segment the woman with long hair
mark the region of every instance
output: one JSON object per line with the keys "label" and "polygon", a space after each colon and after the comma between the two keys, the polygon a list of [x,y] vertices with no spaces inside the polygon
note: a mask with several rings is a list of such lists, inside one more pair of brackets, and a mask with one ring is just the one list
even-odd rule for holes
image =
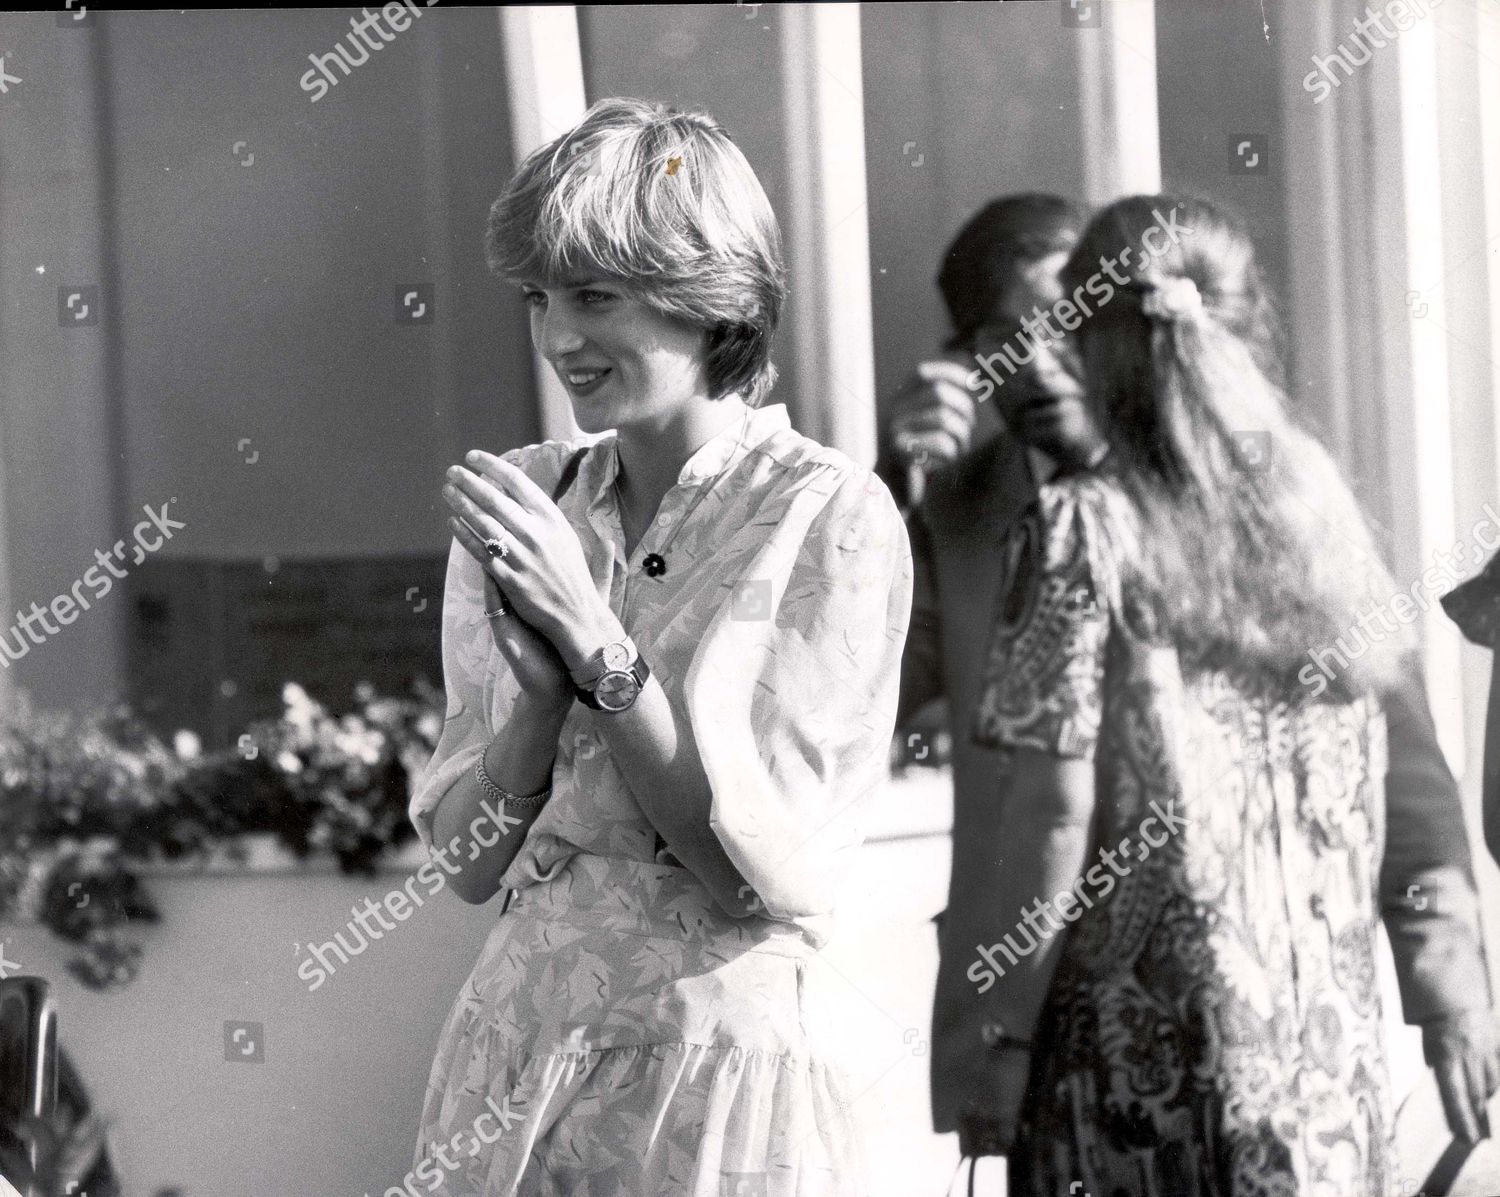
{"label": "woman with long hair", "polygon": [[795,1197],[864,1194],[847,1091],[825,1045],[827,971],[814,964],[859,834],[861,801],[884,779],[912,584],[909,549],[894,501],[869,471],[791,430],[784,406],[760,406],[774,378],[768,350],[785,292],[776,221],[749,163],[712,118],[631,100],[604,100],[573,130],[527,157],[491,212],[487,243],[492,268],[524,291],[534,345],[565,387],[585,439],[468,456],[445,486],[453,534],[442,621],[448,721],[412,806],[414,822],[466,902],[511,895],[440,1035],[416,1148],[417,1178],[445,1193],[590,1195],[748,1193]]}
{"label": "woman with long hair", "polygon": [[[1286,413],[1268,293],[1243,229],[1207,202],[1156,196],[1120,200],[1095,216],[1064,269],[1064,290],[1087,311],[1072,346],[1110,449],[1101,465],[1048,483],[1011,541],[1012,566],[993,637],[975,736],[1008,752],[1001,835],[1003,901],[969,971],[990,1018],[985,1037],[995,1055],[987,1110],[965,1128],[974,1149],[1009,1154],[1012,1191],[1020,1197],[1086,1192],[1144,1197],[1383,1196],[1397,1183],[1376,966],[1387,764],[1382,699],[1403,681],[1411,648],[1400,625],[1371,628],[1370,610],[1396,592],[1350,491],[1327,452]],[[1484,994],[1464,994],[1475,1029],[1465,1055],[1479,1116],[1496,1079]],[[1329,675],[1308,668],[1308,653],[1338,645],[1340,667]],[[1171,239],[1152,232],[1167,211],[1180,217]]]}

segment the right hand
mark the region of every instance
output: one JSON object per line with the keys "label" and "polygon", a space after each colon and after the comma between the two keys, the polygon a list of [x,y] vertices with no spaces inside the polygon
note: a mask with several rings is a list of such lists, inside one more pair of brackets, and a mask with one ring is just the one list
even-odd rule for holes
{"label": "right hand", "polygon": [[931,469],[942,468],[960,459],[969,449],[977,417],[977,401],[966,384],[973,364],[966,356],[962,361],[951,359],[935,359],[922,362],[897,394],[889,429],[892,444],[905,462]]}
{"label": "right hand", "polygon": [[1432,1019],[1422,1025],[1423,1057],[1435,1073],[1448,1125],[1454,1136],[1471,1143],[1489,1138],[1491,1133],[1487,1113],[1488,1101],[1500,1086],[1500,1054],[1489,1010],[1467,1010]]}
{"label": "right hand", "polygon": [[[573,682],[564,662],[552,643],[524,621],[505,601],[506,614],[492,617],[488,620],[495,643],[523,690],[538,697],[556,699],[560,705],[570,705],[574,698]],[[487,571],[485,576],[486,610],[496,610],[501,598],[499,587]]]}
{"label": "right hand", "polygon": [[551,642],[524,621],[514,610],[508,598],[503,598],[498,584],[491,571],[489,557],[482,542],[462,520],[450,516],[450,526],[462,546],[480,565],[483,572],[485,611],[494,611],[504,606],[505,614],[492,617],[487,621],[495,644],[524,691],[537,697],[556,699],[560,705],[571,703],[574,697],[573,683],[564,662]]}

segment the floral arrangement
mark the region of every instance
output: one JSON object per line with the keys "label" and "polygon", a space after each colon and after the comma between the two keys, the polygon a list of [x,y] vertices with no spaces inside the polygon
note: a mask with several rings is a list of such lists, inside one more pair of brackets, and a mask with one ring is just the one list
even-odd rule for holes
{"label": "floral arrangement", "polygon": [[80,716],[41,712],[23,695],[0,719],[0,919],[21,915],[38,919],[57,935],[80,945],[81,955],[68,966],[81,981],[97,989],[125,984],[139,969],[140,947],[128,933],[129,923],[160,918],[140,877],[141,865],[164,860],[244,859],[243,835],[270,832],[299,857],[331,854],[345,872],[372,873],[379,858],[415,836],[405,815],[412,781],[429,760],[442,728],[442,694],[428,682],[418,682],[407,697],[380,697],[368,683],[355,687],[355,709],[336,718],[295,683],[284,687],[282,715],[252,725],[232,749],[205,754],[195,734],[179,730],[169,747],[124,706]]}
{"label": "floral arrangement", "polygon": [[443,694],[426,682],[417,682],[411,698],[380,698],[367,682],[355,688],[356,710],[335,719],[297,684],[287,684],[282,695],[286,710],[279,720],[257,725],[241,739],[236,755],[264,757],[285,801],[279,806],[274,829],[285,844],[302,857],[321,852],[335,855],[344,871],[372,873],[379,856],[416,837],[407,815],[411,780],[419,774],[433,754],[443,725]]}

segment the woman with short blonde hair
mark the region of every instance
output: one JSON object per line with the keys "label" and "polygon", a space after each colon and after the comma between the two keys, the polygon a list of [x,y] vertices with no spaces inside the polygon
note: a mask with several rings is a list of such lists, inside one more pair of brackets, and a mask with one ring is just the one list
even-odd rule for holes
{"label": "woman with short blonde hair", "polygon": [[505,888],[509,899],[441,1033],[422,1118],[415,1174],[444,1193],[864,1195],[846,1089],[824,1046],[827,971],[816,962],[859,831],[861,801],[883,780],[910,600],[911,566],[904,528],[888,492],[866,469],[792,431],[784,406],[761,403],[775,376],[768,353],[785,292],[776,221],[747,161],[713,119],[628,99],[597,103],[577,128],[529,156],[493,209],[486,243],[492,266],[525,293],[535,347],[560,377],[586,439],[469,456],[444,487],[454,536],[445,591],[443,647],[448,711],[442,739],[412,801],[413,820],[461,898],[479,904]]}

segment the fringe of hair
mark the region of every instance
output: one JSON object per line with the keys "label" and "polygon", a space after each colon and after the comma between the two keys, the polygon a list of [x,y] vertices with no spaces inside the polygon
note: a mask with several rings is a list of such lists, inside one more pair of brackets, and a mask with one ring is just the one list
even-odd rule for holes
{"label": "fringe of hair", "polygon": [[641,100],[618,98],[598,101],[574,129],[530,154],[491,210],[485,238],[490,269],[509,280],[539,282],[589,277],[613,281],[662,314],[706,330],[708,345],[708,376],[713,397],[739,392],[752,404],[759,404],[775,380],[769,351],[785,297],[785,275],[777,220],[749,162],[712,117],[701,113],[681,113]]}

